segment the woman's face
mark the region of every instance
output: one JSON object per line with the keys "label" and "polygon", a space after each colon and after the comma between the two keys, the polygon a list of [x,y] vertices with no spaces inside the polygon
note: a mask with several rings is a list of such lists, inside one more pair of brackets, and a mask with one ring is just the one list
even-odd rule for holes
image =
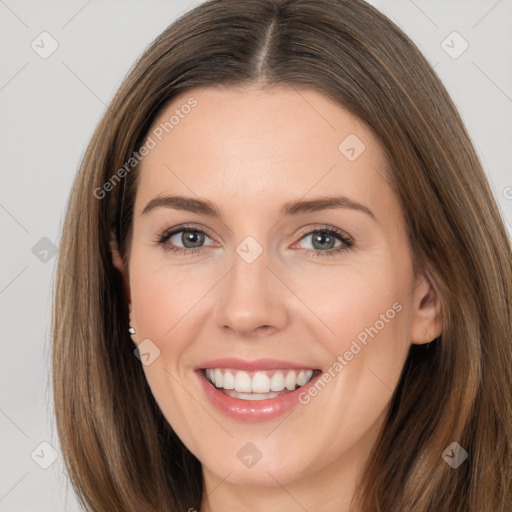
{"label": "woman's face", "polygon": [[396,197],[389,184],[385,157],[375,138],[362,123],[328,98],[310,89],[198,88],[180,96],[160,115],[150,131],[137,189],[129,270],[130,317],[148,381],[157,402],[176,433],[201,462],[207,481],[273,485],[324,478],[335,473],[350,478],[369,452],[395,389],[411,343],[420,343],[434,339],[432,290],[427,280],[414,274],[402,214]]}

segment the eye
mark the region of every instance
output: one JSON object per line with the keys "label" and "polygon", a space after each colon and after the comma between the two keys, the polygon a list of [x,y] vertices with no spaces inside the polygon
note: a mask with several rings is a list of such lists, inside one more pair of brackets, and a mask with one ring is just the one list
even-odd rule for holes
{"label": "eye", "polygon": [[[320,226],[302,236],[298,243],[309,238],[311,238],[312,249],[306,248],[306,254],[316,257],[332,256],[349,249],[353,246],[353,240],[344,232],[336,228],[330,227]],[[339,241],[338,245],[335,244]]]}
{"label": "eye", "polygon": [[184,254],[195,254],[201,250],[206,239],[212,240],[206,233],[206,232],[194,226],[178,226],[167,230],[162,233],[157,240],[157,243],[161,245],[165,251]]}
{"label": "eye", "polygon": [[[182,225],[165,230],[156,240],[157,244],[161,245],[164,250],[169,252],[186,255],[192,255],[197,253],[205,248],[204,243],[208,239],[216,243],[205,231],[194,226],[190,226]],[[306,232],[294,246],[311,236],[311,241],[312,249],[308,248],[305,251],[306,255],[316,257],[333,256],[351,248],[354,242],[351,237],[342,231],[333,227],[319,226],[315,226],[315,228]]]}

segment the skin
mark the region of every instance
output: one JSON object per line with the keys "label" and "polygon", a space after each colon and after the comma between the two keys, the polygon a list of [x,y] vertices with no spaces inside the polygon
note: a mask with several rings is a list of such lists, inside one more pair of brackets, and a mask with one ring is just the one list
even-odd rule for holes
{"label": "skin", "polygon": [[[115,249],[114,262],[125,278],[134,342],[139,343],[148,338],[160,349],[160,356],[144,369],[153,394],[171,426],[202,464],[206,487],[200,512],[228,510],[348,511],[357,478],[381,426],[411,344],[429,342],[440,334],[439,303],[434,289],[424,274],[415,275],[400,205],[387,180],[387,163],[379,143],[366,126],[330,99],[313,90],[285,88],[262,89],[255,86],[239,88],[196,88],[175,99],[154,123],[156,127],[193,96],[199,103],[142,161],[135,205],[134,224],[128,273]],[[370,327],[397,302],[403,307],[309,404],[296,406],[290,415],[272,421],[246,424],[224,416],[208,402],[192,368],[205,360],[229,356],[252,360],[266,357],[286,360],[327,371],[366,327]],[[278,211],[286,201],[343,195],[368,207],[376,217],[344,207],[282,218]],[[156,241],[163,232],[185,222],[207,232],[201,251],[192,256],[167,252]],[[221,218],[161,207],[143,214],[144,206],[157,195],[177,194],[207,199],[219,207]],[[318,225],[336,227],[354,240],[353,247],[331,256],[312,256],[312,250],[332,251],[332,245],[314,246],[311,231]],[[337,146],[350,134],[355,134],[367,147],[355,161],[349,161]],[[250,265],[236,253],[236,247],[251,235],[264,252]],[[263,454],[257,464],[247,469],[236,454],[249,441]],[[171,239],[175,245],[184,248],[181,233]]]}

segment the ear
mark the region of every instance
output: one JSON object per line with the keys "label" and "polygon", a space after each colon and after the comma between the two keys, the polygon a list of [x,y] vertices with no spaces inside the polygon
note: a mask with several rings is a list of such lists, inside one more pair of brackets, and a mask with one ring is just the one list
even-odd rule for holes
{"label": "ear", "polygon": [[130,317],[131,317],[132,311],[131,296],[129,282],[129,278],[128,273],[121,256],[115,239],[112,239],[110,243],[111,250],[112,256],[112,261],[114,266],[121,274],[123,281],[124,290],[128,308],[129,308]]}
{"label": "ear", "polygon": [[423,274],[417,276],[416,285],[413,294],[413,306],[411,328],[410,335],[411,343],[416,344],[426,344],[437,338],[442,333],[442,327],[441,306],[438,294],[433,285],[431,277]]}

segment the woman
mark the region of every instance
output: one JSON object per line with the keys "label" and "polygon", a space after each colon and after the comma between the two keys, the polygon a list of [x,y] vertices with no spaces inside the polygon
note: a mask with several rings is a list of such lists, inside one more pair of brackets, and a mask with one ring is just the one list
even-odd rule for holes
{"label": "woman", "polygon": [[512,350],[512,277],[511,250],[500,214],[463,123],[437,76],[410,40],[380,12],[360,0],[212,0],[185,14],[158,37],[125,79],[92,138],[71,193],[61,244],[54,310],[53,368],[57,426],[71,480],[85,508],[96,511],[252,510],[504,512],[512,508]]}

